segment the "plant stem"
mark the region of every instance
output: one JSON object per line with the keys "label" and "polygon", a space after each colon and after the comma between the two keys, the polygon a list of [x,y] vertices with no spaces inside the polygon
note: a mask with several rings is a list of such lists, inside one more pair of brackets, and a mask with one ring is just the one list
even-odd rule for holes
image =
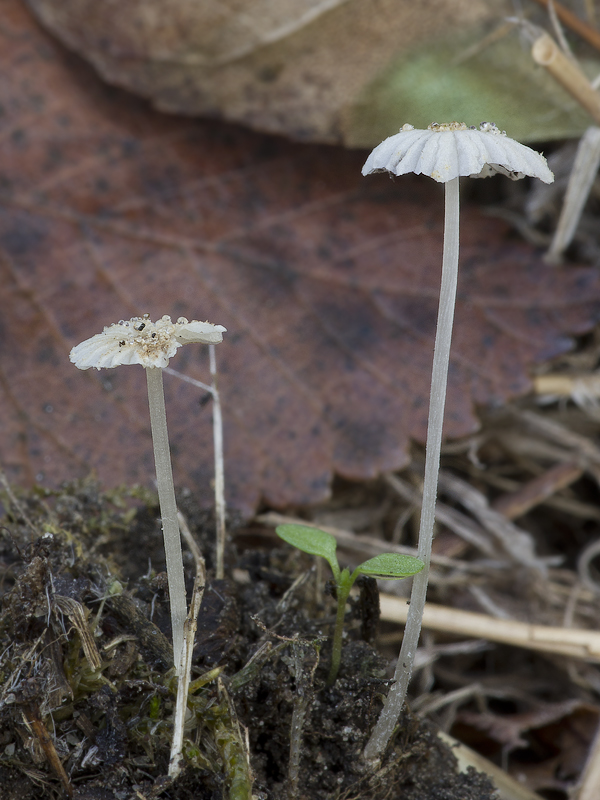
{"label": "plant stem", "polygon": [[220,396],[218,391],[215,346],[209,345],[210,370],[212,381],[211,389],[213,401],[213,437],[214,447],[215,483],[214,487],[215,495],[216,539],[216,579],[224,579],[224,556],[226,535],[225,512],[224,479],[223,436],[223,428]]}
{"label": "plant stem", "polygon": [[435,516],[435,511],[450,349],[458,273],[459,237],[459,177],[445,183],[445,221],[441,287],[434,352],[427,437],[425,471],[418,548],[418,556],[425,564],[423,570],[414,576],[407,620],[393,683],[377,723],[364,751],[364,757],[367,762],[376,762],[384,751],[396,725],[402,708],[412,673],[414,661],[421,629],[422,616],[426,598]]}
{"label": "plant stem", "polygon": [[326,685],[331,686],[335,682],[339,669],[341,658],[344,618],[345,620],[345,608],[351,585],[346,588],[341,588],[338,581],[337,590],[337,609],[335,627],[332,648],[331,665]]}
{"label": "plant stem", "polygon": [[149,405],[159,500],[163,532],[166,560],[172,627],[174,662],[177,674],[179,673],[184,636],[184,626],[187,615],[187,606],[181,543],[169,447],[162,375],[162,368],[146,368]]}

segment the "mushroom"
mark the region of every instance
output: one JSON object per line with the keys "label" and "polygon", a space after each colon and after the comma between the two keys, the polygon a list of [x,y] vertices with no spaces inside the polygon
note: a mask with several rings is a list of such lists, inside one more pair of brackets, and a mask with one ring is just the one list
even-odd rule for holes
{"label": "mushroom", "polygon": [[168,365],[170,359],[181,345],[193,342],[214,344],[222,341],[223,326],[180,318],[175,324],[167,314],[154,324],[147,314],[104,327],[103,332],[93,336],[73,348],[70,353],[70,359],[80,370],[110,368],[125,364],[141,364],[146,370],[151,426],[168,577],[175,667],[178,674],[184,638],[183,634],[187,610],[181,543],[169,448],[163,385],[162,369]]}
{"label": "mushroom", "polygon": [[526,175],[536,177],[549,184],[555,179],[543,155],[509,138],[492,123],[482,122],[478,129],[456,122],[444,124],[432,123],[426,131],[405,124],[399,133],[386,139],[372,151],[362,170],[363,176],[378,171],[387,171],[395,175],[410,173],[424,174],[445,185],[445,216],[441,287],[433,361],[422,506],[417,557],[425,563],[425,568],[414,577],[407,622],[393,683],[377,723],[364,752],[366,762],[376,762],[385,749],[398,719],[410,680],[419,637],[426,596],[434,523],[446,388],[458,271],[459,241],[459,176],[486,177],[498,172],[516,180]]}

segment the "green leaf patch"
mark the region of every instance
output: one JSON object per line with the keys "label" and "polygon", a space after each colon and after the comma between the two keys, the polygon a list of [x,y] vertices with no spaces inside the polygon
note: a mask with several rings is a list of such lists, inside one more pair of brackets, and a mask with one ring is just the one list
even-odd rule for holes
{"label": "green leaf patch", "polygon": [[419,559],[409,555],[385,553],[368,560],[361,564],[357,569],[358,572],[382,579],[397,579],[407,577],[415,574],[421,571],[425,564]]}

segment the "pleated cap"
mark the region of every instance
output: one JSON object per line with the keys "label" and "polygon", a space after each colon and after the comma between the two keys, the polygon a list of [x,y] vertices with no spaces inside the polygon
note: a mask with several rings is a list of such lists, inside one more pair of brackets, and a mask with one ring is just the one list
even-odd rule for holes
{"label": "pleated cap", "polygon": [[468,126],[464,123],[453,122],[445,124],[432,123],[426,130],[416,129],[410,125],[404,125],[399,133],[388,138],[376,147],[369,156],[362,170],[363,176],[378,171],[387,171],[396,175],[411,173],[427,175],[438,182],[446,182],[460,176],[487,177],[496,173],[504,174],[514,180],[529,176],[536,177],[546,183],[553,183],[554,177],[543,155],[509,137],[492,123],[483,122],[478,128]]}

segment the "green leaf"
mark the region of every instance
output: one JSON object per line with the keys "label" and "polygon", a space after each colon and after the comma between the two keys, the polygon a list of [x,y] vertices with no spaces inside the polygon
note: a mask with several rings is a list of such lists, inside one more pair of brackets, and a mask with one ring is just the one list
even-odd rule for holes
{"label": "green leaf", "polygon": [[291,524],[283,524],[276,528],[277,535],[291,545],[309,554],[323,557],[328,561],[337,580],[339,573],[339,568],[336,555],[337,542],[333,536],[319,529],[301,525]]}
{"label": "green leaf", "polygon": [[[492,120],[511,137],[521,141],[542,141],[580,136],[590,124],[589,115],[544,69],[534,64],[529,52],[515,33],[501,38],[467,58],[463,57],[477,41],[477,31],[473,30],[464,37],[450,32],[438,40],[429,39],[418,43],[409,50],[401,50],[362,90],[349,111],[344,136],[346,146],[354,147],[372,147],[384,138],[395,134],[406,121],[418,128],[425,128],[433,121],[450,119],[478,125],[482,120]],[[595,58],[582,64],[585,71],[590,76],[597,75],[600,64]]]}
{"label": "green leaf", "polygon": [[357,567],[356,572],[384,579],[398,579],[413,575],[421,571],[425,564],[420,560],[414,557],[407,555],[384,553],[366,561]]}

